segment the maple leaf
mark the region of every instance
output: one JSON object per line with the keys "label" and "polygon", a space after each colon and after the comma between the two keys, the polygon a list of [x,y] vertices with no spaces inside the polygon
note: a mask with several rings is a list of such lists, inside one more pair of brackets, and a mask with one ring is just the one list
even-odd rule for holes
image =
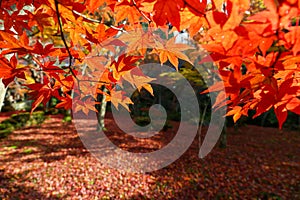
{"label": "maple leaf", "polygon": [[220,43],[221,43],[225,50],[226,51],[230,49],[238,39],[239,38],[235,31],[228,30],[226,31],[223,30],[218,27],[214,27],[216,28],[212,28],[206,33],[209,35],[213,38],[215,42]]}
{"label": "maple leaf", "polygon": [[294,79],[292,78],[288,78],[290,79],[286,79],[282,82],[281,83],[279,87],[278,92],[277,98],[280,99],[288,99],[292,96],[297,93],[297,89],[299,89],[295,86],[293,86]]}
{"label": "maple leaf", "polygon": [[[115,28],[108,27],[104,24],[99,24],[96,29],[95,32],[97,33],[93,36],[91,36],[87,35],[90,41],[94,41],[94,37],[99,41],[95,43],[101,42],[99,43],[106,42],[106,45],[111,42],[114,41],[113,36],[114,36],[120,31],[117,29],[121,29],[125,26],[124,25],[120,25],[115,27]],[[101,46],[105,46],[104,44]]]}
{"label": "maple leaf", "polygon": [[[189,8],[185,8],[184,10],[180,12],[180,17],[181,21],[180,26],[180,30],[188,29],[189,34],[192,36],[196,35],[196,33],[198,33],[202,27],[207,27],[208,25],[206,20],[205,17],[196,15],[193,11],[194,9],[189,10]],[[193,5],[195,4],[190,4]]]}
{"label": "maple leaf", "polygon": [[275,105],[276,101],[274,98],[274,97],[276,94],[272,87],[268,85],[266,85],[262,87],[262,89],[255,92],[254,95],[255,98],[261,100],[257,103],[256,108],[256,112],[253,118],[255,118],[263,113],[268,111],[269,110]]}
{"label": "maple leaf", "polygon": [[110,9],[114,10],[115,5],[117,2],[117,0],[88,0],[87,3],[87,7],[88,11],[92,13],[96,11],[99,7],[105,3]]}
{"label": "maple leaf", "polygon": [[207,1],[205,0],[200,1],[196,0],[185,0],[184,2],[186,7],[193,13],[196,15],[204,15],[206,7],[207,7]]}
{"label": "maple leaf", "polygon": [[300,115],[300,99],[296,97],[292,98],[286,105],[286,108],[291,111],[299,115]]}
{"label": "maple leaf", "polygon": [[43,83],[35,83],[27,85],[26,86],[32,91],[28,93],[34,101],[32,104],[31,114],[36,108],[37,108],[40,103],[43,103],[45,107],[46,105],[46,104],[52,96],[59,98],[59,96],[58,89],[60,88],[59,86],[53,87],[51,83],[47,77],[44,77]]}
{"label": "maple leaf", "polygon": [[173,37],[164,44],[166,45],[160,44],[162,43],[157,43],[157,47],[151,52],[159,54],[159,58],[161,63],[162,64],[168,61],[168,59],[177,71],[178,69],[179,59],[185,60],[186,61],[190,63],[192,63],[187,56],[183,53],[181,52],[190,49],[192,49],[192,47],[188,45],[184,44],[176,43],[176,37]]}
{"label": "maple leaf", "polygon": [[155,4],[153,9],[154,13],[153,19],[159,27],[160,26],[164,26],[168,23],[170,23],[174,26],[179,30],[180,30],[180,17],[179,10],[184,7],[184,1],[182,0],[157,0]]}
{"label": "maple leaf", "polygon": [[[230,96],[224,91],[220,91],[222,92],[218,92],[220,93],[218,94],[216,99],[215,102],[212,107],[215,109],[213,110],[217,110],[224,106],[228,105],[229,104],[233,102],[227,98]],[[210,92],[210,88],[209,90],[203,92],[205,93]],[[224,87],[221,88],[224,90]]]}
{"label": "maple leaf", "polygon": [[121,40],[127,43],[128,44],[127,49],[128,47],[128,52],[131,52],[138,51],[141,55],[145,55],[148,48],[154,48],[155,46],[155,39],[152,32],[149,31],[145,32],[142,30],[139,29],[132,31],[128,34],[129,33],[124,33],[118,38]]}
{"label": "maple leaf", "polygon": [[262,52],[263,56],[266,56],[266,53],[268,50],[272,45],[276,39],[276,37],[275,36],[271,36],[269,37],[265,37],[261,38],[261,43],[260,41],[259,47]]}
{"label": "maple leaf", "polygon": [[130,112],[130,110],[128,106],[128,105],[133,104],[133,103],[129,97],[126,97],[124,92],[122,91],[111,90],[110,93],[110,95],[107,95],[106,98],[107,101],[111,101],[111,102],[118,110],[120,104],[122,106],[129,112]]}
{"label": "maple leaf", "polygon": [[73,105],[74,111],[75,113],[81,111],[86,115],[88,115],[90,111],[98,112],[96,108],[95,107],[96,104],[99,104],[90,96],[86,97],[86,96],[83,98],[79,99],[79,97],[75,98],[73,101]]}
{"label": "maple leaf", "polygon": [[20,40],[17,40],[14,35],[4,31],[0,31],[0,39],[1,37],[2,41],[0,41],[0,48],[5,48],[5,50],[0,53],[3,54],[8,54],[17,52],[21,55],[29,53],[27,52],[34,49],[33,48],[33,47],[28,46],[29,41],[25,31],[23,33],[20,37]]}
{"label": "maple leaf", "polygon": [[[132,2],[129,2],[125,0],[117,4],[115,8],[116,16],[116,21],[119,22],[124,21],[122,20],[127,19],[130,24],[133,24],[139,21],[145,21],[144,17],[141,14],[138,9],[138,8],[135,7]],[[139,7],[139,5],[135,5],[138,7]]]}
{"label": "maple leaf", "polygon": [[282,129],[283,123],[286,121],[288,113],[287,114],[287,110],[284,104],[280,105],[277,105],[277,103],[274,107],[274,111],[278,120],[279,124],[279,128]]}
{"label": "maple leaf", "polygon": [[104,56],[99,56],[91,54],[89,56],[85,57],[85,62],[91,70],[93,72],[98,71],[103,72],[105,69],[105,65],[108,61],[108,59]]}
{"label": "maple leaf", "polygon": [[266,6],[266,10],[259,12],[252,16],[248,17],[248,20],[253,20],[260,23],[265,24],[269,24],[271,27],[271,31],[273,32],[265,32],[265,35],[274,34],[272,33],[278,29],[279,21],[279,17],[277,11],[277,6],[274,0],[264,0],[264,5]]}
{"label": "maple leaf", "polygon": [[227,3],[226,8],[229,16],[227,20],[223,26],[222,27],[223,30],[232,30],[238,26],[239,26],[242,21],[244,16],[244,12],[242,12],[246,10],[250,7],[249,3],[250,2],[245,0],[239,2],[239,0],[233,0],[231,1],[227,1]]}
{"label": "maple leaf", "polygon": [[119,80],[120,80],[121,76],[128,71],[136,67],[136,62],[143,57],[139,56],[127,56],[124,54],[118,58],[118,60],[111,63],[110,67],[112,70],[112,76],[114,80],[111,81],[115,82]]}
{"label": "maple leaf", "polygon": [[134,87],[138,89],[139,92],[142,88],[143,88],[149,92],[152,96],[154,96],[153,92],[153,88],[152,87],[149,83],[154,80],[156,80],[155,78],[151,78],[143,74],[143,73],[139,68],[135,68],[125,73],[122,77],[123,79],[127,81]]}
{"label": "maple leaf", "polygon": [[[300,34],[300,28],[298,27],[294,27],[290,29],[290,32],[289,32],[284,35],[285,39],[289,46],[287,47],[292,46],[292,50],[295,57],[300,50],[300,38],[299,40]],[[285,45],[287,45],[286,43]]]}
{"label": "maple leaf", "polygon": [[44,32],[45,29],[44,28],[48,26],[48,27],[52,25],[51,22],[51,21],[53,17],[53,11],[49,9],[42,9],[41,7],[37,9],[34,14],[28,11],[24,11],[28,14],[29,18],[28,26],[32,27],[36,25],[38,29],[42,32]]}
{"label": "maple leaf", "polygon": [[72,108],[72,99],[70,95],[68,94],[67,93],[65,97],[58,98],[60,99],[58,100],[62,101],[56,105],[56,108],[63,108],[67,110]]}
{"label": "maple leaf", "polygon": [[24,71],[25,73],[26,68],[19,68],[18,69],[16,56],[13,56],[10,60],[10,62],[8,62],[6,58],[0,58],[0,70],[1,72],[0,77],[5,85],[6,86],[13,81],[16,77],[19,78],[26,79]]}
{"label": "maple leaf", "polygon": [[88,0],[87,5],[87,9],[90,13],[94,13],[98,8],[106,2],[106,0]]}
{"label": "maple leaf", "polygon": [[230,116],[233,115],[233,118],[234,122],[238,122],[236,121],[242,116],[241,109],[242,111],[242,107],[240,106],[235,106],[233,109],[228,112],[227,112],[226,116]]}
{"label": "maple leaf", "polygon": [[52,53],[55,52],[56,49],[55,48],[53,44],[51,44],[43,45],[40,41],[36,41],[35,46],[34,44],[34,48],[31,52],[31,53],[41,55],[45,56],[43,57],[47,56]]}
{"label": "maple leaf", "polygon": [[55,82],[53,88],[60,88],[64,93],[68,92],[72,90],[76,81],[74,77],[71,75],[65,76],[61,74],[53,73],[49,74],[49,76],[55,79]]}

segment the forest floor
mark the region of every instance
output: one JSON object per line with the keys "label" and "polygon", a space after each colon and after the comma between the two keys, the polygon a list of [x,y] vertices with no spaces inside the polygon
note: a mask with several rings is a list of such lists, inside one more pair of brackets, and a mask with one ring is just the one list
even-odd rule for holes
{"label": "forest floor", "polygon": [[[89,200],[98,199],[189,199],[300,199],[300,132],[244,125],[237,130],[229,129],[227,138],[228,142],[227,148],[221,149],[216,146],[208,156],[203,159],[198,158],[199,145],[197,138],[187,152],[172,164],[160,170],[144,174],[124,172],[104,166],[94,157],[89,152],[83,145],[72,123],[62,123],[62,116],[56,115],[49,118],[42,125],[20,129],[15,131],[6,138],[0,140],[0,199],[24,199],[28,200],[35,199],[85,199]],[[112,118],[106,120],[108,136],[113,136],[116,141],[125,139],[120,130],[116,128]],[[162,147],[171,138],[149,141],[138,144],[145,148],[150,144],[152,149]],[[124,149],[133,147],[130,138],[122,144]],[[161,133],[161,136],[167,135],[173,129],[168,129],[169,132]],[[6,115],[0,114],[0,120],[4,119]]]}

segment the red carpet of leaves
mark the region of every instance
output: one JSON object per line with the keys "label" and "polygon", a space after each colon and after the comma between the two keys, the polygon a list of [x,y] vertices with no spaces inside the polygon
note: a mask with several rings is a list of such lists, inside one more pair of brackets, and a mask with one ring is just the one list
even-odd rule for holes
{"label": "red carpet of leaves", "polygon": [[[229,129],[228,146],[225,150],[217,147],[203,160],[198,158],[198,149],[197,139],[186,153],[178,160],[169,166],[158,171],[145,174],[125,173],[104,166],[85,149],[77,135],[73,125],[62,123],[61,116],[53,116],[39,127],[31,127],[15,131],[7,138],[0,140],[0,199],[118,199],[260,199],[274,199],[278,196],[282,199],[300,199],[300,132],[280,131],[276,129],[251,126],[242,127],[237,131]],[[117,136],[119,131],[114,126],[112,120],[107,120],[108,134]],[[152,147],[161,146],[158,141],[148,141]]]}

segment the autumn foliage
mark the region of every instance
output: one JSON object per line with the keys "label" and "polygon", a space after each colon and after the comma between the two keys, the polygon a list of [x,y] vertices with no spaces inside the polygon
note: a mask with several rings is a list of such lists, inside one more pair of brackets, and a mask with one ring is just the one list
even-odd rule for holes
{"label": "autumn foliage", "polygon": [[[87,112],[95,109],[96,94],[102,94],[116,106],[121,105],[127,107],[132,101],[123,95],[121,90],[116,90],[116,85],[125,80],[139,89],[143,87],[151,93],[152,89],[149,84],[152,79],[144,75],[136,66],[144,60],[145,52],[149,50],[156,55],[161,63],[168,61],[177,69],[178,65],[178,59],[188,60],[183,51],[188,49],[187,45],[176,44],[174,38],[168,38],[166,42],[158,40],[153,42],[154,31],[157,27],[166,28],[171,32],[186,30],[199,46],[209,53],[218,69],[218,73],[225,86],[225,91],[219,92],[217,100],[214,105],[215,109],[227,105],[229,109],[227,115],[232,115],[235,122],[243,115],[248,115],[248,110],[256,110],[255,117],[271,109],[275,111],[280,127],[286,119],[288,111],[300,114],[300,42],[300,4],[297,0],[275,1],[271,0],[259,1],[235,0],[214,0],[210,3],[205,0],[89,0],[21,0],[17,1],[3,0],[1,4],[0,57],[0,77],[6,85],[10,84],[15,78],[24,79],[34,101],[32,108],[33,110],[41,103],[46,104],[53,95],[61,101],[56,107],[68,109],[75,105],[75,112],[80,111]],[[116,59],[111,57],[111,53],[123,48],[131,50]],[[31,80],[31,70],[40,71],[43,75],[40,80]],[[117,36],[119,32],[136,31],[135,37]],[[221,91],[220,84],[218,83],[208,89],[208,91]],[[90,84],[91,76],[98,77],[95,85]],[[92,90],[98,93],[87,96],[85,92]],[[73,88],[77,85],[81,87],[72,92]],[[109,91],[104,94],[103,87]],[[149,30],[143,33],[145,27]],[[200,63],[205,63],[205,57]]]}

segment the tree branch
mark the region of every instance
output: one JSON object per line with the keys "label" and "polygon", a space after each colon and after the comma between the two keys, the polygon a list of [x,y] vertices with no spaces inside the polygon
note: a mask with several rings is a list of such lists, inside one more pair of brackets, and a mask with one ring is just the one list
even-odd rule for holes
{"label": "tree branch", "polygon": [[103,84],[106,85],[114,85],[114,83],[97,80],[97,81],[90,80],[86,80],[82,79],[79,81],[84,82],[97,83]]}
{"label": "tree branch", "polygon": [[149,24],[153,21],[144,14],[146,13],[144,13],[138,8],[136,3],[135,0],[132,0],[133,4],[133,5],[143,17],[147,20]]}
{"label": "tree branch", "polygon": [[69,48],[67,44],[66,40],[64,36],[63,29],[62,25],[61,18],[59,11],[59,6],[58,8],[59,3],[58,0],[54,0],[55,4],[57,18],[60,30],[60,35],[65,47],[65,48],[67,51],[69,58],[69,63],[68,67],[71,74],[77,79],[76,75],[73,70],[71,66],[72,66],[73,57]]}

